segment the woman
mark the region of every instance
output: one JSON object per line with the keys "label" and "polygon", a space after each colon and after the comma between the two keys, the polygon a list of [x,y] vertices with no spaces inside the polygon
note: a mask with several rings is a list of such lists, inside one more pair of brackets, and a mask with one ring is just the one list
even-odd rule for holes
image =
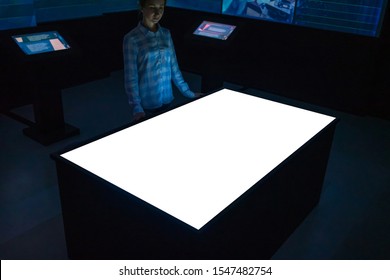
{"label": "woman", "polygon": [[184,80],[180,71],[177,61],[172,39],[169,30],[160,26],[159,22],[163,16],[166,0],[139,0],[142,19],[135,28],[125,35],[123,44],[124,60],[125,87],[129,102],[132,107],[134,121],[139,120],[149,113],[161,112],[168,107],[173,100],[172,85],[172,80],[182,94],[190,99],[199,96],[191,91],[188,85]]}

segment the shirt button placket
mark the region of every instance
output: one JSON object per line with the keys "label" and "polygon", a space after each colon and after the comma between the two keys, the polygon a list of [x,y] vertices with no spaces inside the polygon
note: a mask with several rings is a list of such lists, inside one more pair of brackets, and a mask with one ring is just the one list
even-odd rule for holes
{"label": "shirt button placket", "polygon": [[157,56],[158,62],[157,60],[158,71],[158,75],[161,79],[161,51],[160,46],[159,42],[160,43],[157,36],[156,37],[157,52]]}

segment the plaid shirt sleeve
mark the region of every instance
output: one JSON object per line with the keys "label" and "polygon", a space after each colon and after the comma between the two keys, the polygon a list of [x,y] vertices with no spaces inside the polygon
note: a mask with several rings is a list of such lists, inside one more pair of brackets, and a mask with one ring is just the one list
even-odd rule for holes
{"label": "plaid shirt sleeve", "polygon": [[130,35],[124,37],[123,45],[123,49],[125,80],[125,90],[128,97],[128,101],[131,106],[133,110],[133,114],[144,111],[141,105],[141,99],[139,94],[138,73],[137,59],[138,53],[138,49],[135,44]]}

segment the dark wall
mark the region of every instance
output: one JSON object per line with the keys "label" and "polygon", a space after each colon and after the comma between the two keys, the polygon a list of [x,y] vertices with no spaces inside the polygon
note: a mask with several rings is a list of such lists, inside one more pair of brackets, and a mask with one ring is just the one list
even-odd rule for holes
{"label": "dark wall", "polygon": [[[264,21],[246,19],[171,8],[167,8],[161,24],[170,29],[173,37],[180,66],[184,70],[239,84],[245,87],[251,87],[288,97],[348,112],[388,117],[389,107],[385,97],[388,88],[389,66],[389,21],[387,15],[380,38],[374,38],[307,28]],[[59,30],[71,38],[78,52],[75,64],[67,66],[73,74],[63,76],[62,87],[72,86],[107,75],[112,71],[122,69],[122,37],[138,23],[138,11],[129,12],[108,14],[100,17],[49,23],[43,27]],[[202,19],[231,23],[238,26],[233,38],[226,44],[195,39],[191,33]],[[2,84],[9,84],[13,72],[7,70],[7,75],[2,75]],[[1,32],[0,43],[6,36]]]}
{"label": "dark wall", "polygon": [[378,51],[375,62],[375,66],[374,83],[376,86],[376,90],[370,92],[371,110],[370,109],[371,114],[375,116],[384,117],[390,119],[390,76],[390,14],[388,11],[384,19],[384,21],[381,36],[378,40]]}

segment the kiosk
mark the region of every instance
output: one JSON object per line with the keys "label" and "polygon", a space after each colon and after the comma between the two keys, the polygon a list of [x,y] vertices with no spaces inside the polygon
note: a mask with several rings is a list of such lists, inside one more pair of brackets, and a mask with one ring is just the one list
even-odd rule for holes
{"label": "kiosk", "polygon": [[13,70],[13,75],[21,78],[20,82],[27,85],[28,94],[24,94],[30,98],[33,105],[35,122],[28,121],[17,115],[10,113],[8,115],[24,122],[31,126],[23,130],[25,135],[44,145],[48,145],[68,137],[79,134],[79,129],[68,124],[64,120],[61,90],[66,84],[68,79],[67,71],[72,71],[70,66],[72,61],[76,60],[77,50],[64,38],[60,32],[53,30],[44,30],[38,31],[34,29],[34,32],[23,32],[15,34],[9,32],[10,36],[5,42],[8,46],[9,58],[8,67]]}
{"label": "kiosk", "polygon": [[68,254],[71,259],[269,259],[319,201],[336,122],[335,118],[229,90],[223,89],[200,99],[76,148],[53,155],[57,169]]}
{"label": "kiosk", "polygon": [[223,79],[224,73],[221,71],[219,66],[224,64],[220,59],[225,56],[223,54],[230,51],[232,43],[242,27],[243,23],[235,22],[233,23],[229,20],[225,20],[221,18],[216,18],[209,17],[195,21],[193,25],[188,30],[185,35],[184,41],[189,43],[190,45],[185,46],[184,49],[191,49],[194,53],[194,55],[182,57],[183,69],[189,72],[196,73],[201,76],[201,92],[206,93],[211,93],[223,87]]}

